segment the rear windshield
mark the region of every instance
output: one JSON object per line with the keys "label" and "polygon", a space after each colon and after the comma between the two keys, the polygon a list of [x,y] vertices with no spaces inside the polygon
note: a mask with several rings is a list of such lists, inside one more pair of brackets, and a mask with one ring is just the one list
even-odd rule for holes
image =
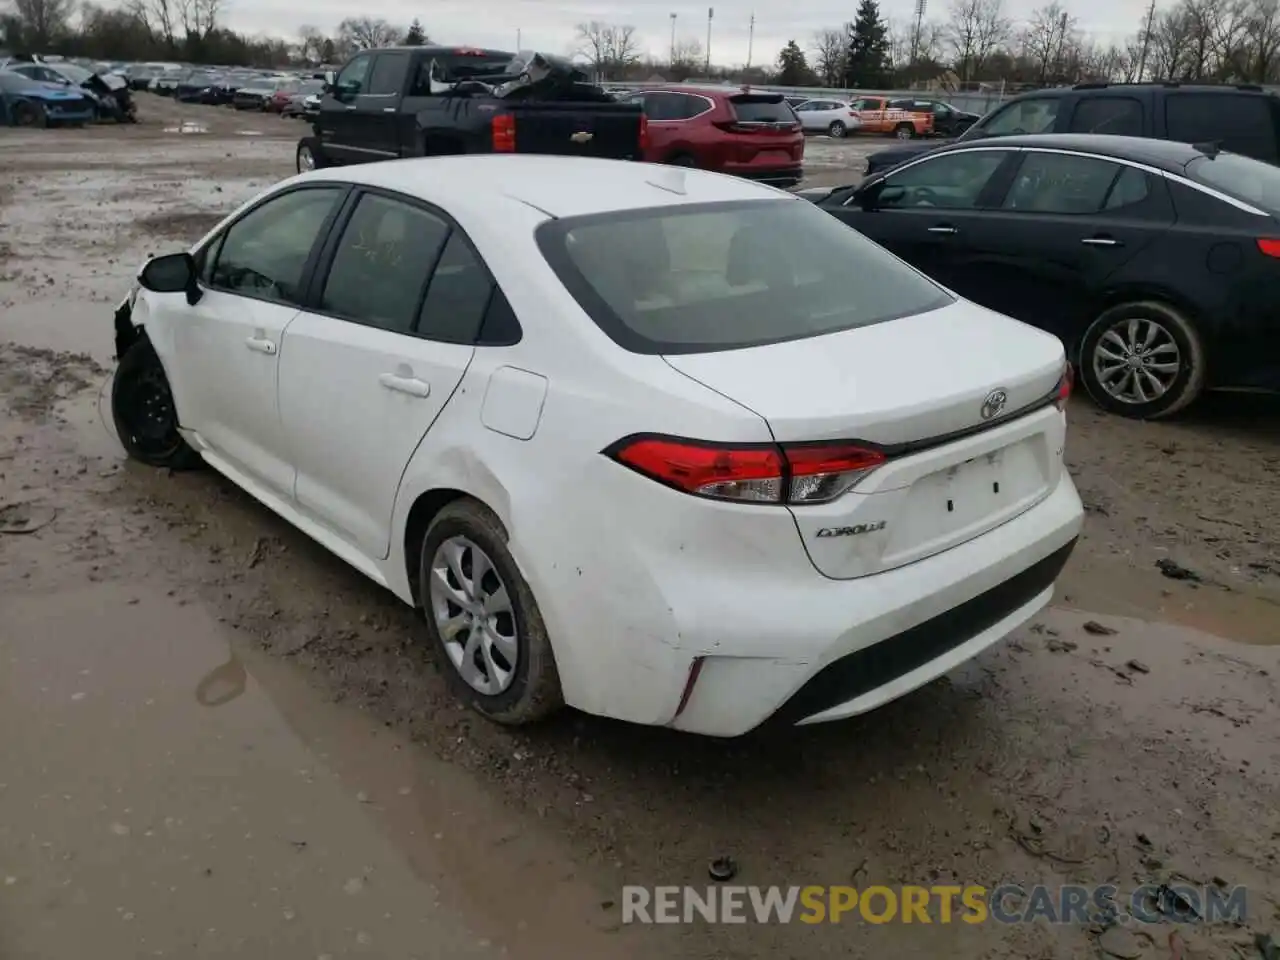
{"label": "rear windshield", "polygon": [[585,311],[619,345],[635,353],[662,354],[713,352],[817,336],[932,310],[950,303],[952,298],[930,280],[815,205],[802,200],[773,200],[687,205],[561,219],[543,224],[538,231],[538,244],[551,267]]}
{"label": "rear windshield", "polygon": [[792,109],[781,97],[765,98],[755,96],[746,95],[731,97],[729,100],[737,120],[746,123],[792,123],[797,122]]}
{"label": "rear windshield", "polygon": [[1247,157],[1224,153],[1212,158],[1202,157],[1191,161],[1186,168],[1187,175],[1197,181],[1261,208],[1275,215],[1280,215],[1280,168]]}

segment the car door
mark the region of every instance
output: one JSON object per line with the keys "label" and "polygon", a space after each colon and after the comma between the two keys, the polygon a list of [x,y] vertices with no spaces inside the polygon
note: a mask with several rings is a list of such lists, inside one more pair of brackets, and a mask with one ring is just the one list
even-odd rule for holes
{"label": "car door", "polygon": [[462,232],[438,211],[396,195],[370,191],[356,197],[340,234],[335,233],[311,292],[310,305],[287,329],[281,363],[280,408],[297,472],[295,492],[297,505],[367,557],[375,559],[387,556],[393,504],[403,470],[422,439],[455,390],[473,356],[476,333],[495,286]]}
{"label": "car door", "polygon": [[1080,333],[1108,279],[1174,223],[1174,212],[1163,179],[1138,168],[1101,157],[1030,149],[1022,153],[1021,161],[997,207],[982,212],[966,227],[963,250],[956,263],[957,292],[984,305],[1054,333],[1070,345]]}
{"label": "car door", "polygon": [[355,98],[356,145],[371,154],[377,154],[379,158],[393,158],[399,156],[398,109],[407,79],[410,57],[407,52],[380,52],[375,57],[367,88]]}
{"label": "car door", "polygon": [[[832,211],[836,216],[943,284],[960,292],[958,265],[963,260],[965,240],[980,211],[1000,197],[1008,172],[1017,161],[1017,152],[992,146],[935,154],[893,172],[860,188],[841,206]],[[866,207],[868,190],[873,193],[873,201]]]}
{"label": "car door", "polygon": [[379,155],[367,153],[359,141],[360,123],[357,117],[357,100],[367,89],[374,58],[374,54],[361,54],[351,59],[336,76],[333,89],[323,96],[316,124],[317,133],[327,155],[343,163],[358,162],[376,159]]}
{"label": "car door", "polygon": [[292,496],[293,472],[281,429],[277,403],[278,365],[283,334],[302,302],[310,264],[347,189],[336,185],[302,186],[276,195],[249,210],[213,239],[199,255],[202,295],[195,305],[187,306],[184,298],[173,327],[177,373],[171,379],[184,427],[193,429],[209,452],[224,465],[270,487],[277,495]]}
{"label": "car door", "polygon": [[792,107],[801,124],[802,129],[807,131],[817,129],[818,125],[817,113],[820,105],[820,101],[807,101]]}

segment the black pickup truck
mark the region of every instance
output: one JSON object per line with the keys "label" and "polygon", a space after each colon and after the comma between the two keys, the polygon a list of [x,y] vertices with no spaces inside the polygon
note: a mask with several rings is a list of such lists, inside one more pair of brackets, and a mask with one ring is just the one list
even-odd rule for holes
{"label": "black pickup truck", "polygon": [[617,102],[569,62],[548,54],[447,47],[398,47],[358,52],[335,74],[328,75],[312,135],[300,140],[296,154],[298,172],[326,166],[446,154],[509,152],[572,155],[637,160],[642,158],[647,125],[641,106]]}

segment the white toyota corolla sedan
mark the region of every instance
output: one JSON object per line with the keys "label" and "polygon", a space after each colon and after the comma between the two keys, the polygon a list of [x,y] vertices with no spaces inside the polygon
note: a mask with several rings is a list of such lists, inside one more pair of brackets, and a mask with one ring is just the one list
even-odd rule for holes
{"label": "white toyota corolla sedan", "polygon": [[118,365],[112,396],[117,433],[133,458],[161,467],[207,463],[361,572],[424,612],[425,630],[458,692],[485,715],[508,724],[531,721],[566,703],[591,713],[727,737],[763,724],[826,721],[862,713],[926,683],[999,640],[1045,605],[1081,528],[1082,506],[1062,461],[1070,373],[1057,338],[959,299],[806,200],[719,174],[625,162],[514,155],[403,160],[307,173],[280,183],[229,216],[191,250],[149,260],[115,317]]}

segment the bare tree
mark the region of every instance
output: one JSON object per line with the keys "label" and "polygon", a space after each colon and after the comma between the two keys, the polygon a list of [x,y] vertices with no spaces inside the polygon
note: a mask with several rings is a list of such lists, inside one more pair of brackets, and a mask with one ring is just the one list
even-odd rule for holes
{"label": "bare tree", "polygon": [[69,20],[74,8],[74,0],[13,0],[14,13],[24,41],[28,45],[37,50],[42,50],[48,47],[51,41],[67,32]]}
{"label": "bare tree", "polygon": [[956,0],[949,10],[947,19],[942,28],[942,36],[954,54],[956,70],[962,81],[968,82],[977,73],[994,50],[1009,38],[1010,22],[1004,14],[1001,0]]}
{"label": "bare tree", "polygon": [[298,37],[299,52],[302,58],[309,63],[322,63],[325,38],[319,29],[314,26],[304,24],[299,28]]}
{"label": "bare tree", "polygon": [[1041,83],[1047,82],[1051,77],[1064,78],[1064,55],[1067,51],[1067,39],[1074,34],[1074,20],[1057,0],[1053,1],[1034,11],[1022,35],[1023,54],[1036,72]]}
{"label": "bare tree", "polygon": [[844,65],[848,42],[846,34],[838,29],[827,28],[817,31],[812,38],[811,46],[813,67],[825,86],[837,86],[844,73]]}
{"label": "bare tree", "polygon": [[142,24],[154,44],[161,47],[169,54],[173,54],[176,49],[178,14],[176,7],[177,0],[129,0],[126,9]]}
{"label": "bare tree", "polygon": [[1151,78],[1161,80],[1173,80],[1181,77],[1182,55],[1189,41],[1191,25],[1185,9],[1177,8],[1158,15],[1153,29],[1148,52],[1148,60]]}
{"label": "bare tree", "polygon": [[598,20],[578,24],[576,28],[577,52],[590,61],[598,79],[607,79],[610,74],[620,72],[639,61],[639,46],[635,28],[627,25],[613,25]]}
{"label": "bare tree", "polygon": [[178,16],[182,31],[186,37],[207,38],[217,26],[217,19],[222,0],[178,0]]}
{"label": "bare tree", "polygon": [[401,39],[401,31],[384,19],[365,17],[346,18],[338,25],[338,32],[341,44],[348,49],[369,49],[393,45]]}
{"label": "bare tree", "polygon": [[702,70],[704,63],[704,50],[702,44],[694,37],[682,37],[677,40],[674,48],[670,67],[672,73],[682,73],[686,77]]}
{"label": "bare tree", "polygon": [[1254,0],[1250,7],[1243,42],[1247,65],[1247,79],[1261,83],[1280,81],[1280,0]]}

